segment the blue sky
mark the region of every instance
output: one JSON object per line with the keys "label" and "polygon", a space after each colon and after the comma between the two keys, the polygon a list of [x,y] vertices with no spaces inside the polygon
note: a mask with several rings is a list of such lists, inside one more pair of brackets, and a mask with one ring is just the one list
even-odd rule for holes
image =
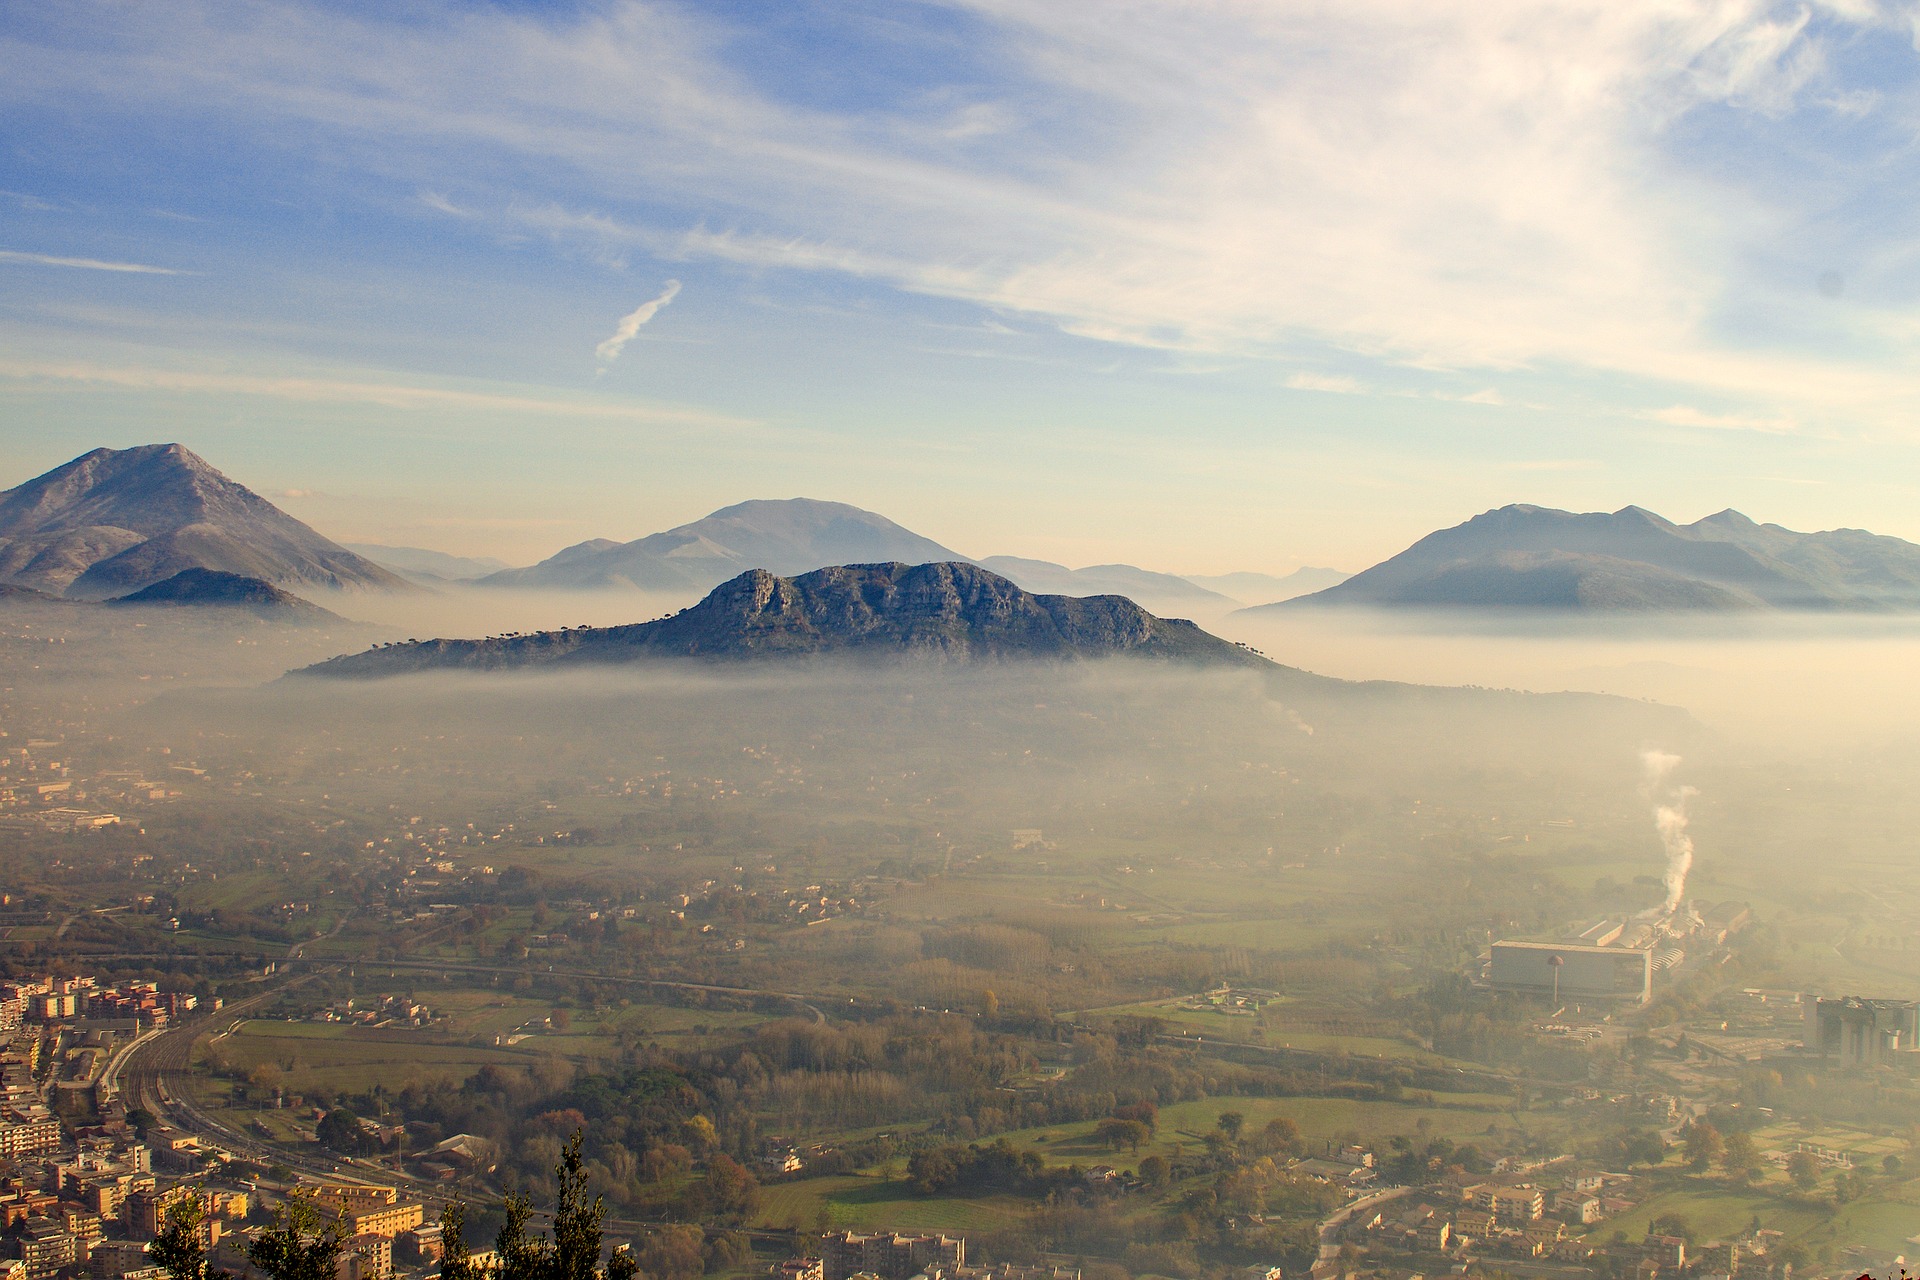
{"label": "blue sky", "polygon": [[1196,572],[1370,563],[1437,527],[1511,500],[1596,510],[1636,503],[1688,520],[1729,505],[1795,527],[1863,526],[1920,540],[1915,8],[1910,4],[1647,0],[1442,5],[1426,0],[1199,0],[461,4],[171,2],[13,7],[0,22],[0,483],[21,480],[90,447],[177,438],[333,536],[533,559],[588,536],[631,538],[748,497],[808,494],[875,508],[958,549]]}

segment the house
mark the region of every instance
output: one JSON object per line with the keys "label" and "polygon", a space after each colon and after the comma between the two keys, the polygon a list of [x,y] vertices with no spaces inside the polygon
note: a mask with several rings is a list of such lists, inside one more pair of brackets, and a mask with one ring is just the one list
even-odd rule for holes
{"label": "house", "polygon": [[1565,1221],[1580,1225],[1590,1225],[1601,1220],[1603,1216],[1601,1202],[1596,1196],[1575,1190],[1564,1190],[1556,1194],[1554,1201],[1555,1212]]}
{"label": "house", "polygon": [[1687,1261],[1686,1242],[1682,1237],[1649,1234],[1645,1239],[1642,1246],[1643,1257],[1655,1263],[1664,1271],[1676,1271],[1684,1269]]}

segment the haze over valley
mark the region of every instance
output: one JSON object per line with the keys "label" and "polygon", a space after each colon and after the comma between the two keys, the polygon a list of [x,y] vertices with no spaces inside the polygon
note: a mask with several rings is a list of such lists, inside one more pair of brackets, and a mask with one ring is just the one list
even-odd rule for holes
{"label": "haze over valley", "polygon": [[1910,2],[1515,0],[1476,5],[930,0],[882,5],[666,0],[193,0],[71,3],[0,9],[0,1280],[1908,1280],[1920,1254],[1920,463],[1914,408],[1920,47]]}

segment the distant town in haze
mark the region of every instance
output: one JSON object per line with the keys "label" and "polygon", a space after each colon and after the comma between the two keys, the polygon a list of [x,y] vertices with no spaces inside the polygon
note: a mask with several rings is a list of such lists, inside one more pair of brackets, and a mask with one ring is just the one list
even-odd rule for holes
{"label": "distant town in haze", "polygon": [[1907,1280],[1920,1266],[1920,330],[1920,23],[1909,0],[1495,0],[774,3],[729,0],[75,1],[0,11],[0,1280]]}

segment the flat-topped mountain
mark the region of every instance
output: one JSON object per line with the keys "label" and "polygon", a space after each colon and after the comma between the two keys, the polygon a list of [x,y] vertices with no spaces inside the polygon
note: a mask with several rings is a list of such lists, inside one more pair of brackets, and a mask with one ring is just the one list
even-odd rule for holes
{"label": "flat-topped mountain", "polygon": [[401,578],[338,545],[227,477],[179,444],[158,444],[122,450],[98,449],[0,495],[0,581],[82,599],[101,599],[133,592],[192,568],[212,569],[276,583],[331,588],[408,589]]}
{"label": "flat-topped mountain", "polygon": [[1327,590],[1263,608],[1286,609],[1330,605],[1482,609],[1521,608],[1595,611],[1900,610],[1920,608],[1920,545],[1856,530],[1799,533],[1727,510],[1683,526],[1634,506],[1612,513],[1576,513],[1518,504],[1487,512],[1455,527],[1430,534],[1403,552]]}
{"label": "flat-topped mountain", "polygon": [[1269,666],[1264,660],[1185,621],[1158,618],[1120,596],[1080,598],[1034,595],[971,562],[939,562],[912,566],[896,563],[833,566],[788,579],[757,568],[725,582],[692,608],[652,622],[607,628],[584,628],[473,640],[433,640],[381,647],[307,668],[305,674],[361,678],[443,669],[500,670],[692,657],[731,660],[837,655],[889,658],[922,656],[960,662],[1032,659],[1071,660],[1127,655],[1212,665]]}
{"label": "flat-topped mountain", "polygon": [[192,568],[131,594],[107,601],[114,606],[168,606],[243,610],[254,615],[288,621],[343,622],[337,615],[260,579],[211,569]]}
{"label": "flat-topped mountain", "polygon": [[958,561],[966,558],[877,514],[843,503],[796,498],[748,501],[724,508],[696,521],[626,543],[598,539],[570,547],[533,566],[495,573],[480,580],[485,585],[576,589],[621,586],[655,590],[707,590],[752,568],[790,576],[826,566],[852,563]]}

